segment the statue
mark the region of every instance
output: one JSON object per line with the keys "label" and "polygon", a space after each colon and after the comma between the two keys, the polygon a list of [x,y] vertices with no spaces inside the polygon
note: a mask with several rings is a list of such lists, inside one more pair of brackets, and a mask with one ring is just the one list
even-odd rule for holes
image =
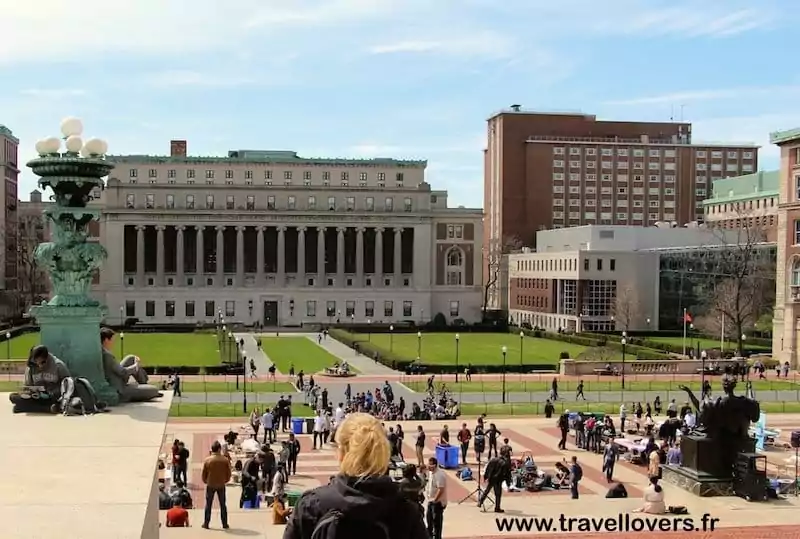
{"label": "statue", "polygon": [[731,476],[737,452],[752,452],[754,448],[754,440],[748,433],[751,422],[758,421],[760,414],[760,406],[758,402],[748,397],[735,395],[736,379],[729,371],[722,376],[721,382],[724,394],[716,399],[705,398],[701,403],[691,390],[685,384],[679,387],[685,391],[696,410],[698,419],[696,428],[686,436],[682,437],[681,448],[684,458],[684,466],[714,476],[726,478]]}

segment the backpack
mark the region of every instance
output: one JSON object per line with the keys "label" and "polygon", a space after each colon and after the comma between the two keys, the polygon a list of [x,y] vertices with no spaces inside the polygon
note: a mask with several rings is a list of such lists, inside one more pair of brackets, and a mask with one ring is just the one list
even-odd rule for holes
{"label": "backpack", "polygon": [[[324,515],[317,523],[311,535],[311,539],[344,539],[344,533],[337,534],[339,527],[343,520],[347,520],[346,515],[338,510],[331,510]],[[378,520],[372,520],[371,523],[373,528],[377,530],[378,534],[369,534],[370,539],[392,539],[388,527]]]}
{"label": "backpack", "polygon": [[61,395],[56,406],[63,415],[83,415],[99,413],[100,411],[97,406],[97,397],[89,381],[85,378],[79,378],[67,377],[61,381]]}
{"label": "backpack", "polygon": [[473,480],[473,473],[471,469],[467,467],[461,469],[458,473],[458,477],[463,481]]}
{"label": "backpack", "polygon": [[581,466],[580,465],[576,463],[574,466],[573,475],[573,480],[576,482],[581,480],[583,475],[583,471]]}

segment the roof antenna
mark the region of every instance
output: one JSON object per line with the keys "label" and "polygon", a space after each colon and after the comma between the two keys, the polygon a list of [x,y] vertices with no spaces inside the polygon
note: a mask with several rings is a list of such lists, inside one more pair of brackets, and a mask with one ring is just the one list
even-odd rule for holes
{"label": "roof antenna", "polygon": [[672,105],[671,106],[671,110],[670,121],[673,122],[674,120],[674,114],[675,108],[674,104]]}
{"label": "roof antenna", "polygon": [[514,104],[510,106],[510,109],[514,112],[520,112],[521,108],[521,105],[517,104]]}

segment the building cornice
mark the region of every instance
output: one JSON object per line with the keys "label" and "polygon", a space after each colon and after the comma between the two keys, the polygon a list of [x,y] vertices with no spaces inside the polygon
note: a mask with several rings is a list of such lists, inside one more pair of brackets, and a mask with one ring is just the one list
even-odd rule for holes
{"label": "building cornice", "polygon": [[770,141],[772,144],[779,145],[785,144],[797,141],[800,141],[800,128],[793,129],[781,131],[777,131],[770,133]]}
{"label": "building cornice", "polygon": [[427,165],[427,160],[405,160],[390,158],[373,158],[369,159],[347,158],[305,158],[297,156],[294,152],[278,153],[274,154],[267,152],[260,156],[257,152],[243,152],[243,156],[166,156],[144,155],[108,155],[106,160],[116,164],[136,165],[247,165],[316,166],[355,167],[408,168],[424,169]]}

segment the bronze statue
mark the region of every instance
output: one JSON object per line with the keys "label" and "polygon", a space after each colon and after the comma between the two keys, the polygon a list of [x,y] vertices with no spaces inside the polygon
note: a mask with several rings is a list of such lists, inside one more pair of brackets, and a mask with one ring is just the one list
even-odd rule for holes
{"label": "bronze statue", "polygon": [[722,375],[721,381],[724,395],[713,399],[707,398],[700,402],[691,390],[685,385],[679,386],[688,396],[698,413],[696,433],[702,433],[711,438],[736,439],[747,438],[750,424],[759,420],[760,412],[760,406],[758,402],[745,396],[738,396],[733,393],[737,383],[736,377],[729,373]]}

